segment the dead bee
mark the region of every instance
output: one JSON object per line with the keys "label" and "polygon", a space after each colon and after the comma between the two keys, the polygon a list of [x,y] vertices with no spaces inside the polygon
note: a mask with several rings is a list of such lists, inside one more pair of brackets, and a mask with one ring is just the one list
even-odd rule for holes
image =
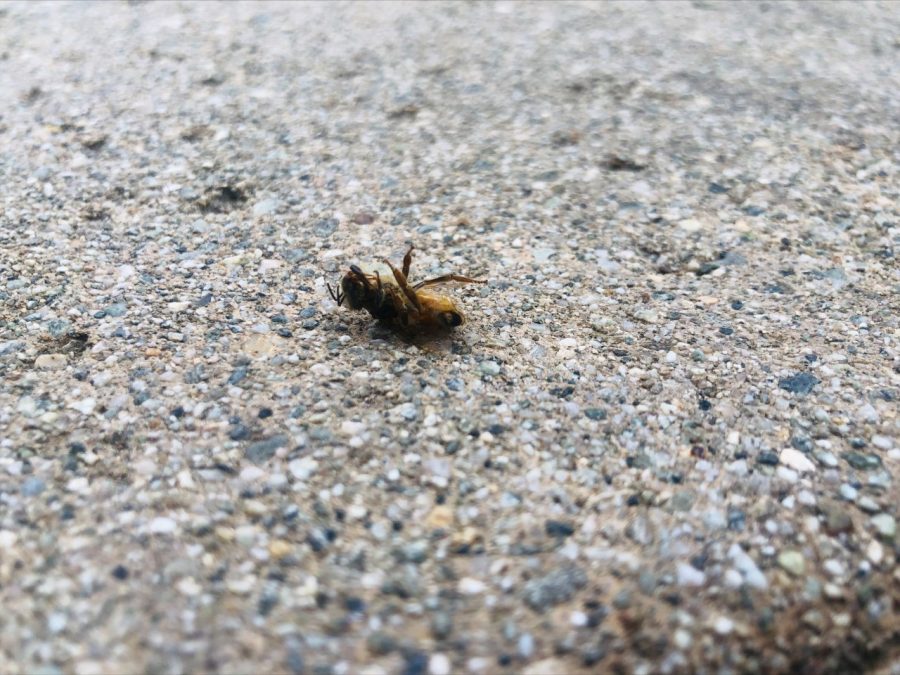
{"label": "dead bee", "polygon": [[426,330],[455,328],[463,324],[466,319],[451,298],[431,291],[433,287],[453,282],[464,283],[488,283],[483,280],[477,280],[454,274],[445,275],[411,285],[408,281],[413,249],[411,245],[403,260],[402,271],[385,259],[384,279],[380,270],[365,271],[356,265],[351,265],[348,272],[341,278],[340,288],[336,291],[328,284],[328,291],[339,307],[346,300],[348,306],[354,310],[365,309],[376,319],[381,320],[403,329],[419,329]]}

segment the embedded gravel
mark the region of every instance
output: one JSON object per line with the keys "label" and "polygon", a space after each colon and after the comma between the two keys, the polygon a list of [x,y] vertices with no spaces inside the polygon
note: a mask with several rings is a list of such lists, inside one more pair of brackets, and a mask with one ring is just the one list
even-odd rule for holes
{"label": "embedded gravel", "polygon": [[[243,672],[406,673],[900,672],[897,473],[900,469],[900,266],[897,262],[900,149],[900,14],[893,3],[694,3],[6,3],[0,7],[0,667],[3,673]],[[351,264],[401,256],[414,243],[413,279],[454,272],[490,280],[452,290],[469,322],[450,335],[403,337],[332,301],[326,290]]]}

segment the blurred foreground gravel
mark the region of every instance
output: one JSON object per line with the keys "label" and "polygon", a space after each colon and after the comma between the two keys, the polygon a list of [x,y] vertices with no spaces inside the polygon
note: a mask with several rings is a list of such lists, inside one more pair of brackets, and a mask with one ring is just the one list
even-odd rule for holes
{"label": "blurred foreground gravel", "polygon": [[[898,518],[900,455],[900,224],[900,14],[896,3],[696,3],[653,4],[325,4],[14,3],[0,5],[0,667],[3,673],[446,673],[900,672]],[[325,290],[349,264],[400,256],[415,243],[414,279],[453,271],[491,280],[454,291],[470,322],[450,337],[404,339],[331,301]]]}

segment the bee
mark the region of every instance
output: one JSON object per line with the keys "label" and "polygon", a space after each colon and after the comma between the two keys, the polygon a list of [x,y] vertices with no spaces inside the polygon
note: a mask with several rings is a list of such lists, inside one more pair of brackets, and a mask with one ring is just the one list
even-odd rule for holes
{"label": "bee", "polygon": [[367,272],[356,265],[351,265],[348,272],[341,279],[339,288],[335,290],[328,284],[328,291],[339,307],[346,301],[348,307],[355,310],[366,309],[374,318],[405,330],[441,330],[454,328],[465,324],[465,317],[451,298],[433,291],[435,287],[452,282],[482,284],[488,282],[454,274],[449,274],[412,284],[408,281],[414,247],[410,246],[403,259],[402,270],[396,267],[385,258],[384,278],[381,270],[374,268]]}

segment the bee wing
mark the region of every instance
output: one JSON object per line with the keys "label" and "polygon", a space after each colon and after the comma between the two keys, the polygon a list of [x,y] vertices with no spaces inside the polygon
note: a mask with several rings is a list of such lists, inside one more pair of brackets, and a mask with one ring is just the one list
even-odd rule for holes
{"label": "bee wing", "polygon": [[449,274],[420,282],[412,286],[416,290],[422,288],[453,284],[486,284],[488,280],[478,280],[459,275]]}

